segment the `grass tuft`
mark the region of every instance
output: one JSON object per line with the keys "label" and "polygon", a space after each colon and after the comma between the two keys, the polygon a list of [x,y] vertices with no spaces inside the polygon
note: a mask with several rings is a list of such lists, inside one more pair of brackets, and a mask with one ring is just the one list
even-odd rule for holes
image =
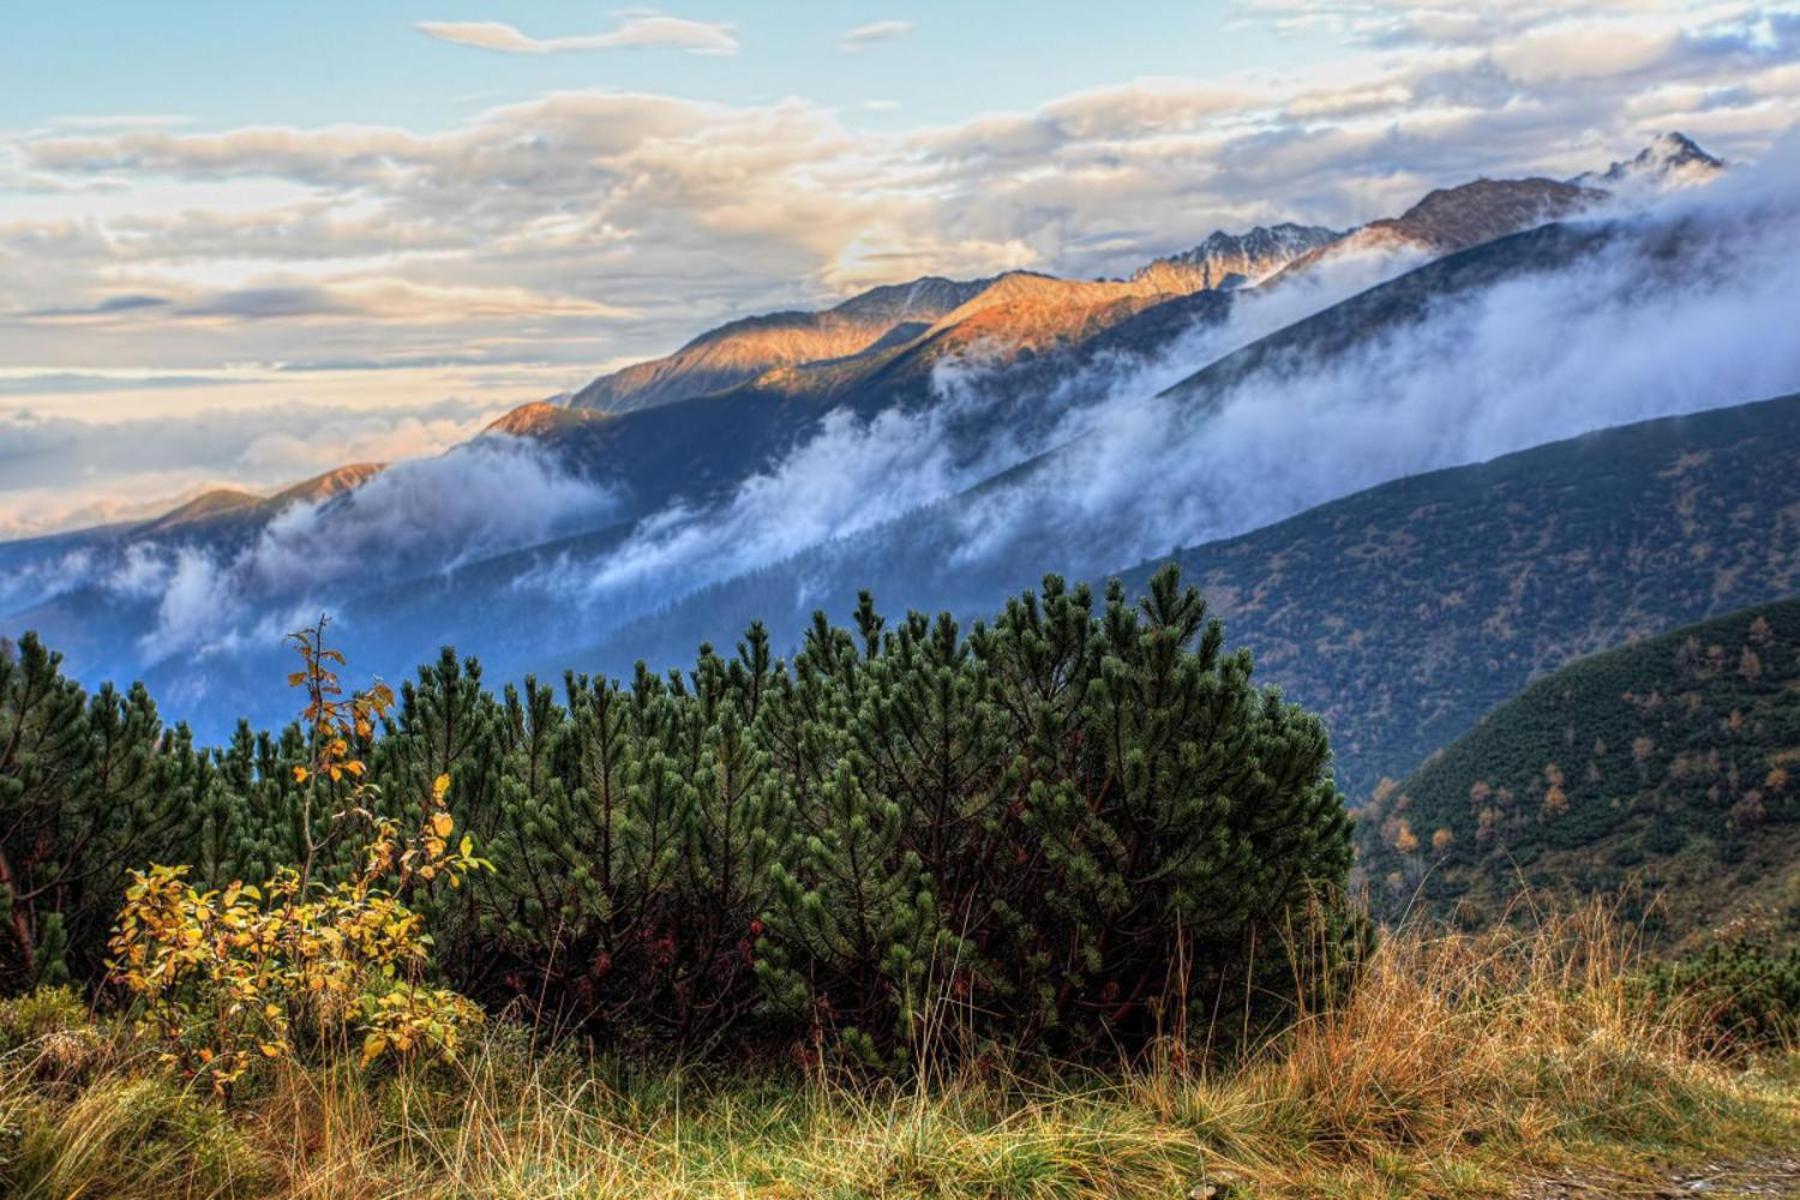
{"label": "grass tuft", "polygon": [[1173,1048],[1152,1066],[1111,1077],[966,1071],[909,1086],[872,1085],[819,1074],[720,1079],[673,1071],[625,1086],[618,1071],[575,1059],[567,1049],[533,1054],[526,1034],[499,1023],[458,1067],[370,1077],[347,1066],[278,1064],[227,1106],[194,1093],[62,993],[0,1004],[0,1192],[17,1197],[276,1197],[327,1200],[385,1197],[699,1197],[1069,1200],[1079,1197],[1496,1197],[1518,1195],[1531,1181],[1600,1182],[1622,1194],[1667,1181],[1680,1164],[1751,1159],[1800,1142],[1800,1057],[1727,1062],[1711,1055],[1702,1016],[1639,986],[1632,944],[1596,907],[1519,930],[1468,936],[1416,930],[1387,938],[1351,995],[1233,1064],[1181,1069]]}

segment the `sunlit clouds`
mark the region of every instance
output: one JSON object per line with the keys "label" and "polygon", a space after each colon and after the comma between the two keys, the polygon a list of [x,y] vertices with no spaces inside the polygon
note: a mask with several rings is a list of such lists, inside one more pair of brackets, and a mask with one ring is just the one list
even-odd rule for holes
{"label": "sunlit clouds", "polygon": [[[708,326],[749,313],[829,302],[865,287],[933,273],[966,278],[1022,267],[1081,277],[1116,275],[1224,229],[1286,219],[1342,227],[1402,210],[1427,189],[1484,175],[1572,175],[1630,155],[1658,131],[1680,128],[1726,159],[1755,159],[1800,113],[1800,6],[1555,0],[1484,6],[1393,0],[1245,0],[1231,22],[1336,38],[1338,54],[1298,68],[1254,66],[1205,78],[1147,77],[1067,90],[1031,107],[908,125],[909,95],[888,89],[848,105],[827,105],[800,93],[702,99],[706,74],[765,52],[749,19],[732,25],[647,13],[612,14],[556,28],[429,20],[397,29],[440,55],[486,61],[593,51],[597,82],[464,109],[369,113],[361,123],[229,125],[158,110],[78,115],[0,134],[0,412],[41,411],[84,421],[318,403],[337,408],[426,406],[453,397],[485,412],[573,388],[618,362],[666,352]],[[919,49],[928,27],[878,10],[860,28],[819,15],[818,46],[826,57],[866,63]],[[611,88],[602,67],[626,50],[660,54],[684,70],[659,91]],[[100,477],[78,503],[99,503],[109,483]],[[954,80],[927,73],[916,86],[941,90]]]}
{"label": "sunlit clouds", "polygon": [[463,22],[423,21],[416,26],[421,33],[442,40],[481,49],[518,54],[537,54],[641,48],[672,48],[698,54],[729,55],[737,53],[740,45],[727,25],[650,14],[627,16],[615,29],[600,33],[538,38],[527,35],[511,25],[499,22]]}

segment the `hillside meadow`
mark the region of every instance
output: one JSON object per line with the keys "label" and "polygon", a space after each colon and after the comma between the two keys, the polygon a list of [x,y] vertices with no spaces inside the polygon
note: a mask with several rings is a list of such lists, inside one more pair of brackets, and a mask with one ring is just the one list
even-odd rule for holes
{"label": "hillside meadow", "polygon": [[567,1043],[553,1047],[502,1016],[489,1021],[459,1062],[359,1071],[350,1052],[273,1065],[226,1103],[170,1071],[115,1017],[96,1018],[68,992],[42,992],[0,1005],[0,1181],[17,1197],[1203,1197],[1469,1197],[1679,1194],[1662,1189],[1705,1180],[1714,1195],[1779,1195],[1800,1185],[1790,1154],[1800,1139],[1800,1058],[1771,1048],[1749,1059],[1708,1050],[1702,1005],[1645,1003],[1628,937],[1602,908],[1590,908],[1520,931],[1475,937],[1410,930],[1385,939],[1351,1000],[1310,1014],[1244,1056],[1211,1063],[1172,1043],[1104,1071],[982,1061],[884,1082],[828,1069],[638,1070]]}

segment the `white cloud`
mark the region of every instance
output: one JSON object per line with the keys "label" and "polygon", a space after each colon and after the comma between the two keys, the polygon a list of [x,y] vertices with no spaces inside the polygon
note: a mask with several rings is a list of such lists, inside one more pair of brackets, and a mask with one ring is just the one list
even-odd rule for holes
{"label": "white cloud", "polygon": [[862,25],[849,31],[842,36],[838,44],[840,51],[847,53],[858,53],[878,44],[895,41],[910,35],[916,27],[914,22],[902,20],[883,20]]}
{"label": "white cloud", "polygon": [[457,22],[423,21],[415,28],[433,38],[482,49],[519,54],[541,54],[633,48],[671,48],[702,55],[734,55],[741,47],[730,25],[648,14],[627,16],[617,28],[607,33],[540,38],[528,35],[511,25],[499,22]]}
{"label": "white cloud", "polygon": [[[234,363],[362,364],[372,403],[390,401],[403,377],[415,398],[532,387],[520,400],[577,385],[612,361],[666,352],[705,328],[750,313],[829,302],[856,288],[932,273],[971,278],[1018,266],[1084,277],[1118,274],[1226,228],[1287,219],[1340,226],[1398,212],[1428,190],[1484,175],[1571,175],[1631,154],[1664,128],[1685,129],[1726,159],[1755,159],[1800,113],[1800,25],[1792,6],[1556,0],[1473,6],[1427,0],[1260,0],[1242,20],[1323,20],[1352,44],[1343,56],[1289,71],[1135,80],[1068,93],[1027,111],[978,113],[933,127],[874,120],[802,98],[739,105],[602,89],[553,93],[493,107],[429,131],[390,123],[188,129],[162,122],[82,118],[25,132],[0,147],[0,364],[66,394],[57,377],[118,371],[151,380]],[[614,44],[710,43],[674,18],[631,15],[599,38]],[[564,45],[506,27],[458,35],[517,48]],[[450,363],[462,372],[433,392],[400,367]]]}
{"label": "white cloud", "polygon": [[[0,410],[0,540],[111,521],[154,516],[209,488],[226,487],[265,493],[351,461],[387,462],[437,454],[474,436],[504,406],[478,400],[450,400],[435,405],[356,409],[337,405],[287,402],[256,413],[214,407],[171,417],[96,420]],[[133,380],[97,380],[131,387]]]}

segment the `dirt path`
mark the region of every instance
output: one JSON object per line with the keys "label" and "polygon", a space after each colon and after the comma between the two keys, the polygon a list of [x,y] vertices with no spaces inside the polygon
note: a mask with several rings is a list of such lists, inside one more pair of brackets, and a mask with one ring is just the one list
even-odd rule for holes
{"label": "dirt path", "polygon": [[1520,1194],[1518,1200],[1689,1200],[1698,1196],[1716,1200],[1748,1200],[1761,1197],[1800,1199],[1800,1153],[1713,1164],[1671,1173],[1664,1182],[1648,1184],[1640,1180],[1600,1175],[1543,1180]]}

